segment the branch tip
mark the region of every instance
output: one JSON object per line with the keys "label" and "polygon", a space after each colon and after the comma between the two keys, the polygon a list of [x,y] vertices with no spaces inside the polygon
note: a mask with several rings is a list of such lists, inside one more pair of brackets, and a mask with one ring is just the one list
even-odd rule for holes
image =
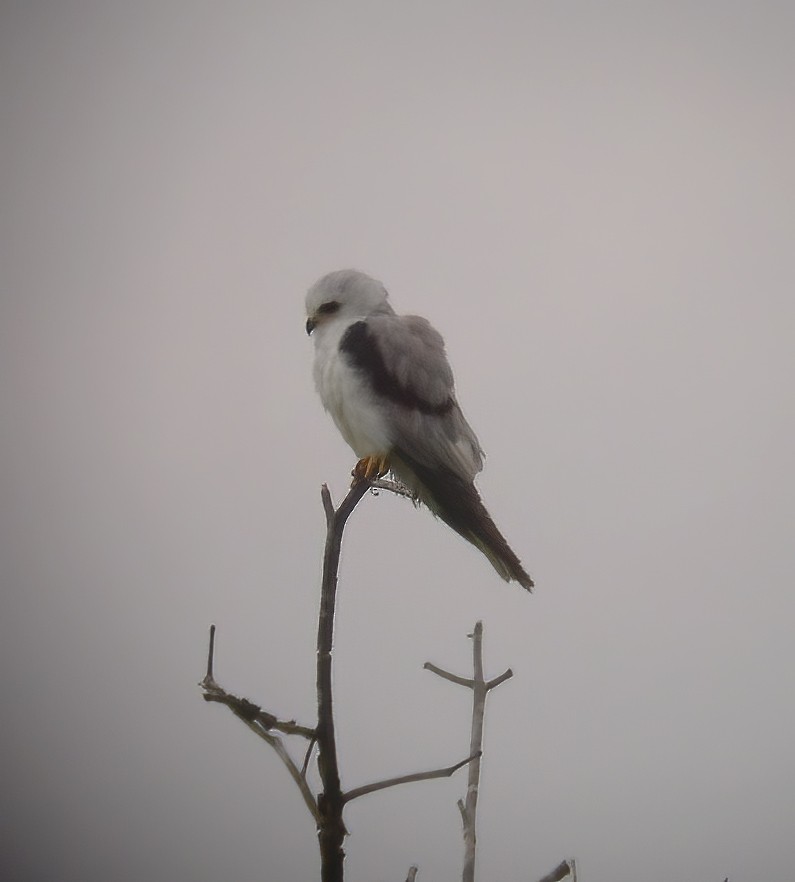
{"label": "branch tip", "polygon": [[214,679],[214,661],[215,641],[216,625],[211,623],[209,631],[209,641],[207,661],[206,674],[204,680],[199,684],[206,689],[214,689],[217,685]]}
{"label": "branch tip", "polygon": [[513,673],[511,668],[508,668],[504,673],[493,679],[487,682],[486,687],[487,691],[491,690],[512,677]]}
{"label": "branch tip", "polygon": [[324,483],[321,488],[321,497],[328,526],[332,523],[335,513],[335,511],[328,485]]}
{"label": "branch tip", "polygon": [[572,862],[564,860],[548,874],[542,878],[539,882],[559,882],[572,872]]}

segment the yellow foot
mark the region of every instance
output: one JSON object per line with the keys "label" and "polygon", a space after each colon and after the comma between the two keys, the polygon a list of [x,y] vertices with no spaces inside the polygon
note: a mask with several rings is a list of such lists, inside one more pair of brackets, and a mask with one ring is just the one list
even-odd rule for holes
{"label": "yellow foot", "polygon": [[373,480],[384,476],[389,470],[389,460],[387,455],[374,456],[364,457],[358,461],[352,473],[354,481],[363,480]]}

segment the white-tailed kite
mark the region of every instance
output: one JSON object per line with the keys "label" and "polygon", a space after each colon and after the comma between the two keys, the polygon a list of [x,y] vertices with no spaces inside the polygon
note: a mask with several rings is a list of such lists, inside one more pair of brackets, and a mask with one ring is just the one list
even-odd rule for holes
{"label": "white-tailed kite", "polygon": [[353,474],[370,479],[392,471],[431,511],[484,553],[503,580],[514,580],[530,591],[534,583],[486,511],[473,480],[483,465],[483,452],[474,433],[461,412],[455,396],[454,381],[441,336],[423,317],[396,315],[387,301],[387,292],[380,282],[356,270],[342,270],[326,274],[308,290],[306,332],[315,336],[314,380],[324,406],[330,413],[343,437],[360,459]]}

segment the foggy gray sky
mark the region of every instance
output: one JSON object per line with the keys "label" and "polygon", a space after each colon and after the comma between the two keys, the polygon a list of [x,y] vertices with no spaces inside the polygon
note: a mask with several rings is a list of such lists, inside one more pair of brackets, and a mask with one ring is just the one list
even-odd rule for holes
{"label": "foggy gray sky", "polygon": [[[581,882],[791,879],[795,808],[793,375],[795,182],[795,6],[782,3],[346,3],[62,2],[3,3],[0,9],[0,448],[3,709],[0,876],[11,880],[297,880],[317,878],[315,829],[277,757],[226,712],[200,700],[207,625],[218,623],[218,680],[281,715],[313,723],[315,618],[324,522],[318,488],[326,480],[339,500],[354,459],[314,395],[303,292],[324,271],[353,265],[384,280],[397,311],[425,314],[445,335],[462,405],[489,456],[479,486],[495,519],[536,580],[535,596],[500,582],[484,558],[427,513],[389,496],[365,499],[351,522],[343,554],[336,679],[342,776],[346,786],[457,761],[468,749],[469,695],[421,670],[426,660],[466,674],[473,622],[484,619],[487,673],[516,672],[489,700],[481,802],[480,879],[495,882],[538,878],[566,856],[577,857]],[[422,882],[459,879],[461,776],[374,795],[349,806],[348,879],[398,881],[417,862]]]}

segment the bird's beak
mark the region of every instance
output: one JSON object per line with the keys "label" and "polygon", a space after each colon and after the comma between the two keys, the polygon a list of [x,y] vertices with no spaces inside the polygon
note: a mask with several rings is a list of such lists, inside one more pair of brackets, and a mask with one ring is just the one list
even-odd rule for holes
{"label": "bird's beak", "polygon": [[314,318],[311,317],[307,319],[305,327],[306,329],[307,335],[311,335],[312,332],[316,326],[316,322]]}

